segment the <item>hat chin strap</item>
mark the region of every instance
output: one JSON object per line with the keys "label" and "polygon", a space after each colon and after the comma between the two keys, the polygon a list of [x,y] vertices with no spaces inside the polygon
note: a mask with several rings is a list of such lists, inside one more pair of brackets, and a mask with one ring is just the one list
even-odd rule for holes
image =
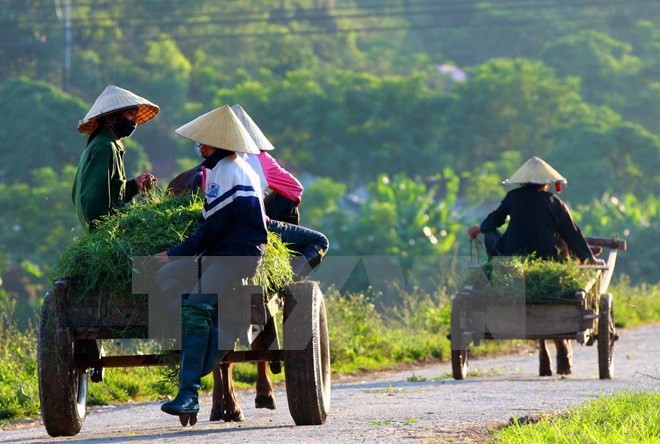
{"label": "hat chin strap", "polygon": [[562,191],[562,187],[561,182],[555,182],[555,188],[557,193],[560,193]]}

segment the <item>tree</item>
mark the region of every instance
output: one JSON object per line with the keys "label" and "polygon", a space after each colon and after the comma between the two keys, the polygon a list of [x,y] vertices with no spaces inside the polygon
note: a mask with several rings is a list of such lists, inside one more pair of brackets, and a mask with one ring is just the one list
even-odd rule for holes
{"label": "tree", "polygon": [[6,80],[0,87],[0,112],[4,117],[6,123],[0,127],[0,151],[2,151],[2,168],[5,179],[11,183],[29,179],[31,170],[43,167],[53,167],[59,170],[67,164],[77,164],[81,152],[84,147],[85,140],[76,129],[77,122],[84,117],[88,109],[84,102],[44,82],[29,80],[23,77]]}
{"label": "tree", "polygon": [[639,125],[624,121],[617,115],[606,109],[601,109],[590,116],[559,126],[548,132],[546,137],[551,143],[546,160],[557,168],[569,181],[570,201],[585,203],[590,201],[596,196],[601,196],[606,193],[633,193],[641,198],[660,192],[660,178],[657,173],[660,169],[660,138],[652,134]]}
{"label": "tree", "polygon": [[616,40],[605,33],[593,30],[584,30],[575,34],[563,36],[554,42],[546,46],[541,55],[542,60],[549,66],[553,67],[559,76],[575,76],[581,78],[581,93],[587,102],[599,105],[607,105],[618,110],[624,109],[629,96],[641,88],[647,88],[644,83],[636,82],[643,64],[639,58],[633,55],[632,45]]}
{"label": "tree", "polygon": [[48,167],[31,171],[27,178],[31,184],[19,183],[8,185],[0,185],[0,250],[9,253],[10,266],[17,266],[29,260],[39,271],[36,282],[46,284],[48,272],[64,249],[74,236],[82,234],[80,223],[77,219],[71,198],[71,186],[75,172],[75,167],[67,166],[59,173]]}
{"label": "tree", "polygon": [[496,59],[469,70],[469,80],[457,85],[454,91],[443,122],[442,151],[444,161],[455,166],[459,171],[471,170],[484,161],[496,161],[504,151],[519,151],[526,158],[544,153],[544,143],[542,136],[546,131],[561,123],[570,121],[584,111],[586,107],[579,94],[579,82],[575,78],[557,79],[552,70],[540,62],[523,59]]}
{"label": "tree", "polygon": [[659,278],[657,271],[660,266],[660,246],[657,241],[660,236],[660,221],[659,204],[657,196],[651,195],[641,198],[633,194],[605,194],[603,197],[587,204],[576,205],[573,209],[573,215],[583,231],[588,235],[612,237],[617,236],[626,239],[628,248],[626,252],[621,252],[617,261],[617,273],[627,274],[635,282],[647,282],[653,284],[658,282]]}

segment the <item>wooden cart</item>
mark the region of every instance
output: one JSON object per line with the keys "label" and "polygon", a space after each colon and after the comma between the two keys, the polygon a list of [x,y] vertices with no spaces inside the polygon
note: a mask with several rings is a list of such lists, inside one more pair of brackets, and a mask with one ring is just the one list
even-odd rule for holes
{"label": "wooden cart", "polygon": [[[148,337],[147,295],[132,295],[125,297],[98,295],[81,298],[76,287],[65,280],[58,280],[51,292],[47,293],[40,314],[38,352],[38,373],[42,418],[48,434],[52,436],[72,436],[78,434],[85,419],[88,382],[102,382],[104,368],[164,365],[172,362],[172,353],[147,355],[106,356],[102,353],[101,341],[108,339],[144,339]],[[290,413],[296,425],[319,425],[325,422],[330,406],[330,359],[326,312],[322,293],[317,282],[303,281],[290,284],[283,295],[267,295],[263,288],[258,286],[241,286],[234,289],[242,296],[252,298],[252,324],[263,325],[274,322],[275,313],[283,307],[283,349],[258,351],[234,351],[227,354],[221,362],[247,362],[268,361],[272,363],[284,362],[286,389]],[[311,339],[305,348],[287,350],[287,344],[299,344],[301,335],[311,335]],[[174,359],[178,359],[178,352],[174,352]]]}
{"label": "wooden cart", "polygon": [[614,323],[613,296],[607,292],[616,261],[617,250],[626,250],[625,240],[591,237],[586,239],[590,246],[604,247],[610,249],[605,266],[584,266],[597,270],[596,277],[584,288],[576,290],[572,298],[568,298],[560,303],[538,302],[526,302],[523,306],[497,302],[487,294],[468,285],[454,297],[452,302],[450,338],[451,342],[452,373],[455,379],[462,380],[467,377],[468,365],[468,348],[470,344],[478,345],[482,340],[499,339],[575,339],[578,343],[590,346],[597,342],[598,346],[599,379],[612,379],[613,373],[612,347],[617,338]]}

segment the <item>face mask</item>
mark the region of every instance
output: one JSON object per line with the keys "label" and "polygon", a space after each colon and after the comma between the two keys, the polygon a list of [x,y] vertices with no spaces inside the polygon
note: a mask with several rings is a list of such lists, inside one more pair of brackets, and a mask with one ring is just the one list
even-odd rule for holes
{"label": "face mask", "polygon": [[194,147],[197,155],[200,159],[205,159],[205,158],[202,151],[202,144],[200,143],[195,143]]}
{"label": "face mask", "polygon": [[110,124],[112,130],[118,138],[129,137],[135,130],[138,124],[123,116],[119,116],[114,122]]}

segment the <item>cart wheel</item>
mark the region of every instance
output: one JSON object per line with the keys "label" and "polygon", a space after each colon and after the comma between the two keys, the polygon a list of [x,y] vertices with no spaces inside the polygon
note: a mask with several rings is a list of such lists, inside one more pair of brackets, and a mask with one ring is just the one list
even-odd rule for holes
{"label": "cart wheel", "polygon": [[613,362],[612,349],[615,338],[614,315],[612,295],[608,293],[602,295],[600,301],[600,305],[598,329],[598,349],[599,375],[600,379],[612,379],[613,375]]}
{"label": "cart wheel", "polygon": [[455,297],[452,302],[451,321],[451,349],[452,371],[454,379],[459,380],[463,380],[467,377],[468,357],[467,345],[463,341],[463,333],[460,327],[460,304]]}
{"label": "cart wheel", "polygon": [[284,362],[287,397],[290,413],[296,425],[320,425],[324,423],[330,408],[331,381],[330,376],[330,354],[326,313],[323,297],[317,282],[303,281],[290,284],[285,297],[284,312]]}
{"label": "cart wheel", "polygon": [[[42,417],[47,433],[52,437],[63,436],[72,436],[79,433],[86,415],[87,383],[87,371],[76,370],[74,364],[74,342],[63,346],[58,340],[57,334],[58,328],[63,320],[63,314],[58,308],[55,295],[49,292],[45,297],[40,313],[38,351],[38,374],[40,398]],[[66,291],[63,287],[55,291]]]}

